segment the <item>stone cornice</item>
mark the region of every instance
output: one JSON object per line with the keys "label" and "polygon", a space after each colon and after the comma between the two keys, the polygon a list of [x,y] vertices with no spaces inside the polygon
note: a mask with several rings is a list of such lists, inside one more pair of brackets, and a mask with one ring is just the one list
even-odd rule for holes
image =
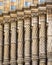
{"label": "stone cornice", "polygon": [[40,15],[47,14],[47,12],[51,13],[52,9],[52,4],[50,3],[46,3],[48,4],[44,3],[44,4],[37,4],[39,5],[35,6],[34,5],[29,7],[25,7],[21,9],[18,9],[14,11],[7,12],[3,12],[3,14],[1,16],[0,14],[0,19],[2,16],[3,15],[3,19],[5,19],[5,21],[10,18],[10,17],[15,19],[15,20],[19,19],[17,20],[21,19],[20,20],[27,18],[31,18],[31,16],[36,16]]}

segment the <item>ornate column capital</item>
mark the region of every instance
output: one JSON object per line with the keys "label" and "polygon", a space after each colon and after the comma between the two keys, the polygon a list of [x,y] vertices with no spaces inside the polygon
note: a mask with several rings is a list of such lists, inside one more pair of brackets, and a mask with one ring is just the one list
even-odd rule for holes
{"label": "ornate column capital", "polygon": [[10,20],[10,22],[16,22],[17,20],[17,18],[15,17],[11,17]]}
{"label": "ornate column capital", "polygon": [[52,9],[50,8],[51,9],[47,9],[47,14],[50,14],[48,15],[52,14]]}
{"label": "ornate column capital", "polygon": [[10,11],[10,15],[12,18],[15,17],[13,18],[17,17],[16,12],[17,14],[17,10],[15,11]]}
{"label": "ornate column capital", "polygon": [[17,20],[23,20],[24,18],[24,9],[18,9],[17,12]]}
{"label": "ornate column capital", "polygon": [[3,14],[1,14],[0,17],[0,24],[4,23],[3,22]]}
{"label": "ornate column capital", "polygon": [[46,4],[41,4],[43,5],[39,5],[38,9],[39,13],[38,11],[39,15],[47,14],[46,13]]}
{"label": "ornate column capital", "polygon": [[52,9],[52,2],[46,4],[47,12],[50,13],[51,13]]}
{"label": "ornate column capital", "polygon": [[31,8],[29,6],[28,8],[24,8],[24,19],[32,18],[31,17]]}
{"label": "ornate column capital", "polygon": [[10,13],[3,13],[3,19],[4,19],[3,23],[9,23],[10,21]]}
{"label": "ornate column capital", "polygon": [[18,11],[10,11],[10,22],[18,21],[17,20],[17,16],[16,12]]}
{"label": "ornate column capital", "polygon": [[38,14],[38,6],[31,6],[31,14],[32,12],[31,16],[33,17],[36,16],[37,18]]}

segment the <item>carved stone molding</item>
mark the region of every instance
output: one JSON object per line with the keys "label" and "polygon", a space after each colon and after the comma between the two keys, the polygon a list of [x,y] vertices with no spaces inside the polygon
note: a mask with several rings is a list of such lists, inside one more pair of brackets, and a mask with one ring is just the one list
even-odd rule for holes
{"label": "carved stone molding", "polygon": [[9,23],[10,21],[10,14],[5,15],[4,13],[3,18],[3,23]]}
{"label": "carved stone molding", "polygon": [[0,15],[0,24],[4,23],[3,22],[3,15],[4,14]]}

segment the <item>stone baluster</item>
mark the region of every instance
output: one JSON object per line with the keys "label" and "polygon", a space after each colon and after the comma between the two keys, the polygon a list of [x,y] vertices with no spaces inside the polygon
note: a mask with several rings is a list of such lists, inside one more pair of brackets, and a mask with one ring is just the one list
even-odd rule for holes
{"label": "stone baluster", "polygon": [[10,17],[9,15],[4,15],[4,22],[3,20],[4,24],[4,61],[3,59],[4,63],[2,64],[7,65],[9,65],[9,44],[10,46],[9,41],[9,23],[10,19],[9,21]]}

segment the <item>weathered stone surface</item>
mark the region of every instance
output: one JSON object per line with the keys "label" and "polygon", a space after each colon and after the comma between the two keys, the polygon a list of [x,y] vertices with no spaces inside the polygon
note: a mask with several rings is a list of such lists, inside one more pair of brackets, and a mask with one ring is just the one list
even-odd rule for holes
{"label": "weathered stone surface", "polygon": [[52,27],[52,11],[51,13],[52,10],[50,9],[48,10],[47,11],[47,21],[48,25],[47,32],[47,56],[48,60],[47,65],[51,65],[52,63],[52,29],[51,31]]}
{"label": "weathered stone surface", "polygon": [[39,16],[39,22],[40,26],[39,33],[39,53],[40,63],[38,64],[42,65],[46,65],[46,16],[47,15],[43,14]]}
{"label": "weathered stone surface", "polygon": [[30,65],[30,18],[28,18],[24,20],[24,24],[25,36],[25,44],[24,49],[24,53],[25,65]]}
{"label": "weathered stone surface", "polygon": [[[11,55],[10,56],[11,56],[11,65],[14,65],[15,64],[16,65],[16,21],[14,20],[11,21]],[[13,61],[15,61],[14,63]],[[12,62],[13,62],[13,63]]]}
{"label": "weathered stone surface", "polygon": [[0,23],[0,65],[2,65],[2,60],[3,48],[3,27]]}
{"label": "weathered stone surface", "polygon": [[38,25],[39,21],[38,23],[38,17],[34,16],[33,18],[32,16],[32,65],[38,65],[38,61],[37,63],[38,59],[38,44],[39,46],[38,41]]}
{"label": "weathered stone surface", "polygon": [[17,51],[18,55],[17,53],[18,56],[18,60],[17,58],[18,65],[23,65],[23,49],[24,51],[23,46],[23,20],[18,20],[18,26],[17,24],[18,34],[18,47]]}
{"label": "weathered stone surface", "polygon": [[7,62],[9,62],[9,23],[5,23],[4,26],[4,65],[7,64],[8,65]]}

